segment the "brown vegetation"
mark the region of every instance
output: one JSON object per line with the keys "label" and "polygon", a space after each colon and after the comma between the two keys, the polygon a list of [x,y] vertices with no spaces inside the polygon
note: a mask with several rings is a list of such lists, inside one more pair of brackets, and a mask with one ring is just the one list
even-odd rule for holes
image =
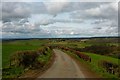
{"label": "brown vegetation", "polygon": [[119,64],[118,66],[117,64],[107,61],[103,60],[99,62],[99,65],[103,67],[108,73],[113,74],[119,76],[120,76]]}

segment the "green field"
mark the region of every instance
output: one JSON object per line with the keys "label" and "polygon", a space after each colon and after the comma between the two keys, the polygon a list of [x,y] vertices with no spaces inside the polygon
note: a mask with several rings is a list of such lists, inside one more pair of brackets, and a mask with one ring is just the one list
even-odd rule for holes
{"label": "green field", "polygon": [[[3,74],[4,72],[3,77],[6,78],[14,78],[21,75],[22,74],[27,70],[28,70],[29,66],[28,68],[25,68],[21,66],[17,67],[13,66],[10,66],[10,59],[14,53],[20,51],[33,50],[37,50],[43,47],[44,47],[44,45],[50,41],[47,40],[19,40],[15,41],[11,41],[3,42],[2,45],[2,68],[4,69]],[[42,55],[38,57],[38,61],[42,62],[43,64],[43,65],[47,63],[49,61],[51,54],[51,52],[46,52],[47,55]]]}
{"label": "green field", "polygon": [[100,68],[102,67],[98,65],[100,61],[105,60],[109,61],[118,65],[119,65],[118,60],[119,62],[119,59],[110,57],[109,56],[105,56],[97,54],[89,53],[84,53],[82,54],[86,54],[90,56],[92,60],[91,59],[91,63],[89,63],[92,70],[97,72],[98,73],[99,73],[103,76],[107,78],[117,78],[117,76],[115,75],[110,74],[104,71],[103,73],[103,68]]}
{"label": "green field", "polygon": [[10,57],[14,52],[18,51],[31,50],[35,50],[41,47],[42,47],[42,45],[47,43],[49,41],[45,40],[19,40],[21,41],[17,41],[3,42],[2,45],[2,66],[4,67],[9,66],[9,61]]}
{"label": "green field", "polygon": [[0,69],[2,69],[2,43],[0,41]]}
{"label": "green field", "polygon": [[87,62],[80,58],[76,55],[73,53],[72,52],[63,50],[65,52],[79,60],[81,62],[88,65],[89,69],[90,69],[103,78],[116,78],[112,80],[117,80],[119,77],[115,75],[107,73],[104,69],[105,68],[103,68],[97,64],[102,60],[105,60],[110,61],[114,63],[119,64],[118,61],[118,59],[110,57],[100,55],[91,53],[87,53],[83,52],[83,54],[85,54],[89,55],[92,59],[92,61],[91,62]]}
{"label": "green field", "polygon": [[83,52],[83,54],[87,54],[88,55],[92,58],[92,62],[97,63],[98,63],[98,61],[102,60],[106,60],[116,64],[118,64],[118,60],[120,59],[109,57],[110,56],[98,55],[100,54],[87,53]]}
{"label": "green field", "polygon": [[[114,63],[118,65],[119,65],[119,60],[118,58],[120,51],[118,48],[119,48],[120,43],[118,43],[118,39],[116,38],[98,38],[94,39],[90,39],[76,40],[72,39],[74,40],[61,40],[53,41],[51,44],[62,46],[71,48],[76,50],[76,49],[83,53],[84,54],[89,55],[91,58],[91,63],[89,62],[84,61],[77,56],[70,52],[68,50],[67,53],[75,56],[79,60],[88,65],[90,69],[91,69],[98,74],[106,78],[118,78],[118,76],[111,74],[107,73],[101,66],[99,66],[100,61],[104,61],[102,60],[108,61],[112,63]],[[93,53],[86,50],[82,51],[80,50],[83,48],[87,47],[92,47],[90,46],[95,46],[100,47],[97,52],[99,53]],[[102,54],[101,56],[100,52],[104,52],[103,56]],[[91,50],[93,51],[96,49]],[[91,49],[93,48],[89,48]],[[105,51],[102,51],[103,50]],[[109,51],[110,50],[112,51]]]}
{"label": "green field", "polygon": [[[83,54],[86,54],[90,56],[92,60],[92,62],[91,63],[83,61],[82,59],[78,59],[84,63],[86,63],[92,70],[101,75],[104,77],[110,78],[115,77],[115,78],[118,76],[110,74],[104,71],[103,68],[99,67],[98,65],[99,61],[104,60],[106,60],[116,64],[118,64],[118,60],[120,59],[117,59],[116,55],[118,55],[119,51],[120,50],[115,49],[120,43],[117,42],[118,39],[114,38],[104,38],[100,39],[98,38],[96,39],[81,39],[83,40],[78,39],[80,40],[76,39],[78,40],[73,39],[69,40],[71,39],[48,39],[38,40],[40,39],[24,40],[8,41],[6,41],[2,42],[2,67],[4,68],[8,68],[10,65],[10,59],[12,55],[13,54],[17,51],[35,50],[38,50],[38,48],[42,48],[45,45],[52,45],[52,46],[54,45],[67,47],[80,50],[86,47],[97,45],[98,46],[104,46],[108,45],[108,48],[112,49],[113,52],[109,53],[104,53],[106,54],[101,55],[98,53],[94,53],[87,51],[82,51]],[[11,74],[12,75],[7,77],[14,77],[17,75],[13,75],[15,74],[19,75],[24,71],[23,67],[19,67],[15,68],[11,67],[13,68],[8,71],[12,73],[14,74]],[[47,54],[48,55],[43,55],[38,57],[37,59],[42,62],[46,64],[50,57],[50,52],[46,52]],[[109,46],[113,46],[113,50],[112,47]],[[72,53],[71,53],[72,55],[74,54]],[[101,50],[103,49],[98,49]],[[77,56],[76,58],[78,58]],[[108,55],[109,54],[111,55]]]}

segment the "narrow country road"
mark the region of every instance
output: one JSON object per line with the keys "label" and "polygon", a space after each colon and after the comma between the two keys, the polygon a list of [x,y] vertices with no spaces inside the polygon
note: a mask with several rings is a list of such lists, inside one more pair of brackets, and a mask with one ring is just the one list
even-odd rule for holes
{"label": "narrow country road", "polygon": [[55,60],[52,66],[44,73],[40,76],[37,78],[85,78],[85,77],[80,68],[79,68],[77,63],[69,56],[65,53],[60,50],[56,49],[52,50],[54,51],[56,58],[55,56]]}

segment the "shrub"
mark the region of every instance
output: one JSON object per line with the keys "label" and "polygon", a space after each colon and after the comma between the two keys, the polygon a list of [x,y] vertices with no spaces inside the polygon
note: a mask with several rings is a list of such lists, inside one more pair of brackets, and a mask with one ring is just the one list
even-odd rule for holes
{"label": "shrub", "polygon": [[63,49],[67,51],[70,51],[74,53],[81,58],[86,61],[92,62],[91,61],[91,59],[88,55],[80,53],[80,52],[70,48],[60,46],[59,48]]}
{"label": "shrub", "polygon": [[87,61],[91,62],[91,58],[87,55],[83,54],[78,51],[76,51],[75,54],[84,60]]}
{"label": "shrub", "polygon": [[10,65],[21,66],[28,67],[32,65],[35,61],[38,56],[37,52],[35,51],[19,51],[15,53],[12,55],[10,62],[11,60],[10,64],[11,63]]}
{"label": "shrub", "polygon": [[99,62],[99,65],[103,67],[108,73],[120,76],[119,69],[119,65],[108,61],[103,60]]}

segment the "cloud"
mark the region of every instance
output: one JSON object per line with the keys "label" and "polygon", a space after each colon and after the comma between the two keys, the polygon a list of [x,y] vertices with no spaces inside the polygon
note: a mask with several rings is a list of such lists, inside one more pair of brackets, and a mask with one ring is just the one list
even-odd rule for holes
{"label": "cloud", "polygon": [[[18,22],[7,22],[3,24],[2,28],[2,32],[8,32],[15,33],[26,34],[33,33],[37,31],[41,31],[40,30],[39,26],[34,26],[34,24],[29,24],[31,23],[27,22],[21,24],[21,21],[24,21],[22,20]],[[17,26],[17,27],[16,28],[16,26]]]}
{"label": "cloud", "polygon": [[55,23],[56,22],[67,23],[80,23],[85,22],[83,20],[79,19],[53,19]]}
{"label": "cloud", "polygon": [[117,19],[118,15],[117,17],[117,10],[115,6],[116,3],[105,3],[107,4],[103,3],[105,4],[99,4],[97,7],[83,10],[79,10],[75,12],[71,13],[71,17],[74,18],[81,18],[94,19]]}
{"label": "cloud", "polygon": [[55,22],[52,20],[53,16],[48,14],[34,14],[33,16],[32,14],[30,19],[29,17],[29,22],[34,24],[38,26],[42,25],[46,25],[53,24]]}
{"label": "cloud", "polygon": [[23,18],[28,18],[29,17],[31,12],[30,8],[25,4],[27,3],[20,3],[10,2],[6,2],[2,4],[2,18],[3,22],[5,22],[10,21],[15,19],[15,20]]}
{"label": "cloud", "polygon": [[59,14],[55,17],[53,15],[45,14],[35,14],[30,17],[32,18],[29,18],[28,22],[29,20],[29,22],[34,24],[38,26],[43,25],[48,25],[58,23],[56,22],[63,23],[83,23],[84,21],[80,19],[70,19],[69,17],[65,19],[60,17]]}
{"label": "cloud", "polygon": [[3,23],[2,28],[2,32],[1,30],[2,34],[2,38],[36,38],[41,37],[41,38],[45,37],[49,37],[50,35],[50,33],[48,33],[41,28],[41,27],[31,23],[25,21],[24,23],[20,24],[22,23],[20,22],[25,20],[21,19],[20,21],[9,22]]}
{"label": "cloud", "polygon": [[[98,7],[89,9],[84,12],[88,13],[86,14],[94,18],[102,18],[105,19],[103,18],[110,19],[116,19],[117,17],[117,11],[115,7],[112,5],[117,3],[110,3],[108,4],[101,5]],[[108,13],[109,13],[109,14],[108,15]]]}
{"label": "cloud", "polygon": [[95,24],[98,25],[96,24],[101,24],[106,22],[110,20],[104,19],[98,19],[96,20],[91,24]]}
{"label": "cloud", "polygon": [[101,35],[117,35],[118,31],[117,28],[118,30],[118,10],[116,5],[115,4],[117,3],[108,3],[104,4],[100,4],[96,7],[90,8],[88,9],[75,11],[71,13],[71,18],[76,19],[82,19],[89,22],[90,20],[91,24],[90,25],[94,26],[92,30],[91,28],[91,32],[88,31],[88,33],[92,33],[90,32],[94,33],[91,35],[95,35],[96,33],[96,36]]}
{"label": "cloud", "polygon": [[37,0],[3,0],[5,1],[2,0],[2,2],[33,2]]}
{"label": "cloud", "polygon": [[50,2],[44,2],[44,4],[46,7],[46,8],[50,14],[56,15],[56,14],[60,12],[68,5],[69,5],[69,2],[66,2],[69,0],[50,0]]}
{"label": "cloud", "polygon": [[46,3],[42,2],[36,3],[23,3],[17,2],[19,3],[13,2],[3,3],[2,13],[3,13],[2,17],[3,17],[1,22],[0,25],[2,25],[2,30],[4,38],[5,37],[20,37],[24,36],[29,37],[45,37],[43,36],[50,37],[60,37],[65,36],[63,37],[73,36],[71,37],[78,36],[92,36],[111,35],[116,35],[117,33],[118,26],[117,23],[117,12],[118,12],[117,8],[116,3],[102,3],[86,2],[88,3],[82,2],[67,2],[67,0],[59,2],[58,1],[60,0],[58,0],[55,2],[50,1]]}

